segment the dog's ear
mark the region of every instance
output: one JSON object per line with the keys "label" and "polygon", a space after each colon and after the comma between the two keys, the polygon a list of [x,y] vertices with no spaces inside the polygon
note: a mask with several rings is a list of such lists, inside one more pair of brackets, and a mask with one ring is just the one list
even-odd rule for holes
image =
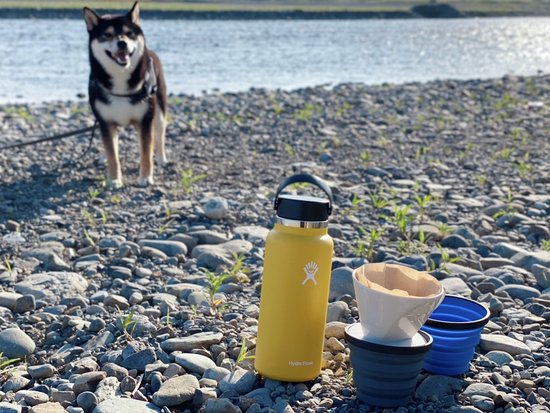
{"label": "dog's ear", "polygon": [[84,17],[86,24],[88,32],[90,32],[98,25],[101,18],[95,11],[89,8],[85,7],[83,9]]}
{"label": "dog's ear", "polygon": [[140,12],[139,2],[137,1],[136,1],[133,6],[131,10],[128,12],[128,16],[133,23],[138,24],[139,24],[140,18],[139,14]]}

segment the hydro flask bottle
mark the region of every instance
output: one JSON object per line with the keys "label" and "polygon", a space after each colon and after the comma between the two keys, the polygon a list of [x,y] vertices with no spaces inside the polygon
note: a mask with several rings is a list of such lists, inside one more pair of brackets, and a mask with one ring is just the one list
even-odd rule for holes
{"label": "hydro flask bottle", "polygon": [[[332,211],[332,193],[327,184],[317,177],[306,174],[298,174],[288,178],[281,183],[275,196],[276,222],[266,241],[255,364],[256,370],[263,376],[280,381],[299,382],[312,380],[320,374],[328,303],[333,245],[332,239],[328,234],[328,218]],[[281,191],[287,186],[297,182],[307,182],[315,185],[324,191],[328,199],[307,196],[281,195]]]}

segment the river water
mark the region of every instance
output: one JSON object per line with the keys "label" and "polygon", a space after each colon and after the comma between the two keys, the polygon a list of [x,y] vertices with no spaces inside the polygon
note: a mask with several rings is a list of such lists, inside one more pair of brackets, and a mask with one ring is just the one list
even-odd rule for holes
{"label": "river water", "polygon": [[[164,64],[169,93],[200,94],[203,90],[240,91],[255,87],[291,89],[322,84],[336,84],[344,82],[364,82],[370,84],[449,79],[493,78],[507,74],[528,75],[550,71],[550,18],[482,18],[478,19],[440,20],[415,19],[411,20],[146,20],[143,25],[149,47],[156,51]],[[76,98],[78,94],[86,94],[88,73],[87,36],[84,20],[46,20],[7,19],[0,22],[0,102],[35,102]]]}

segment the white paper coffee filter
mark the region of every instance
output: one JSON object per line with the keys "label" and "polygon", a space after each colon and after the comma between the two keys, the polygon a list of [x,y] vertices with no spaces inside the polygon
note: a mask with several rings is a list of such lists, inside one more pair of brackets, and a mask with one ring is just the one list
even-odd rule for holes
{"label": "white paper coffee filter", "polygon": [[378,263],[376,264],[367,264],[355,270],[353,274],[353,279],[361,326],[365,337],[370,339],[384,341],[394,341],[412,339],[429,316],[442,300],[444,296],[444,291],[440,283],[433,277],[426,273],[417,271],[405,266],[390,264]]}

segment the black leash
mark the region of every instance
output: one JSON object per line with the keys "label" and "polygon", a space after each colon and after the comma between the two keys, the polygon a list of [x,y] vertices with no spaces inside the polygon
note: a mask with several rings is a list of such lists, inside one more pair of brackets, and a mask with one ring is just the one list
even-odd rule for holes
{"label": "black leash", "polygon": [[[92,133],[92,140],[94,135],[97,124],[97,120],[93,126],[84,128],[77,130],[55,135],[48,137],[41,138],[25,142],[16,143],[0,147],[0,151],[15,148],[22,147],[44,142],[63,139],[69,137],[79,135],[91,131]],[[90,149],[88,148],[86,152]],[[91,140],[90,145],[91,147]]]}
{"label": "black leash", "polygon": [[50,141],[63,139],[69,137],[83,134],[87,132],[91,131],[89,142],[87,147],[79,157],[59,162],[57,166],[55,166],[53,170],[43,175],[50,175],[54,171],[74,165],[84,157],[90,150],[92,146],[98,122],[96,120],[93,126],[52,136],[19,143],[9,145],[2,147],[0,147],[0,151],[10,149],[32,145],[39,143]]}

